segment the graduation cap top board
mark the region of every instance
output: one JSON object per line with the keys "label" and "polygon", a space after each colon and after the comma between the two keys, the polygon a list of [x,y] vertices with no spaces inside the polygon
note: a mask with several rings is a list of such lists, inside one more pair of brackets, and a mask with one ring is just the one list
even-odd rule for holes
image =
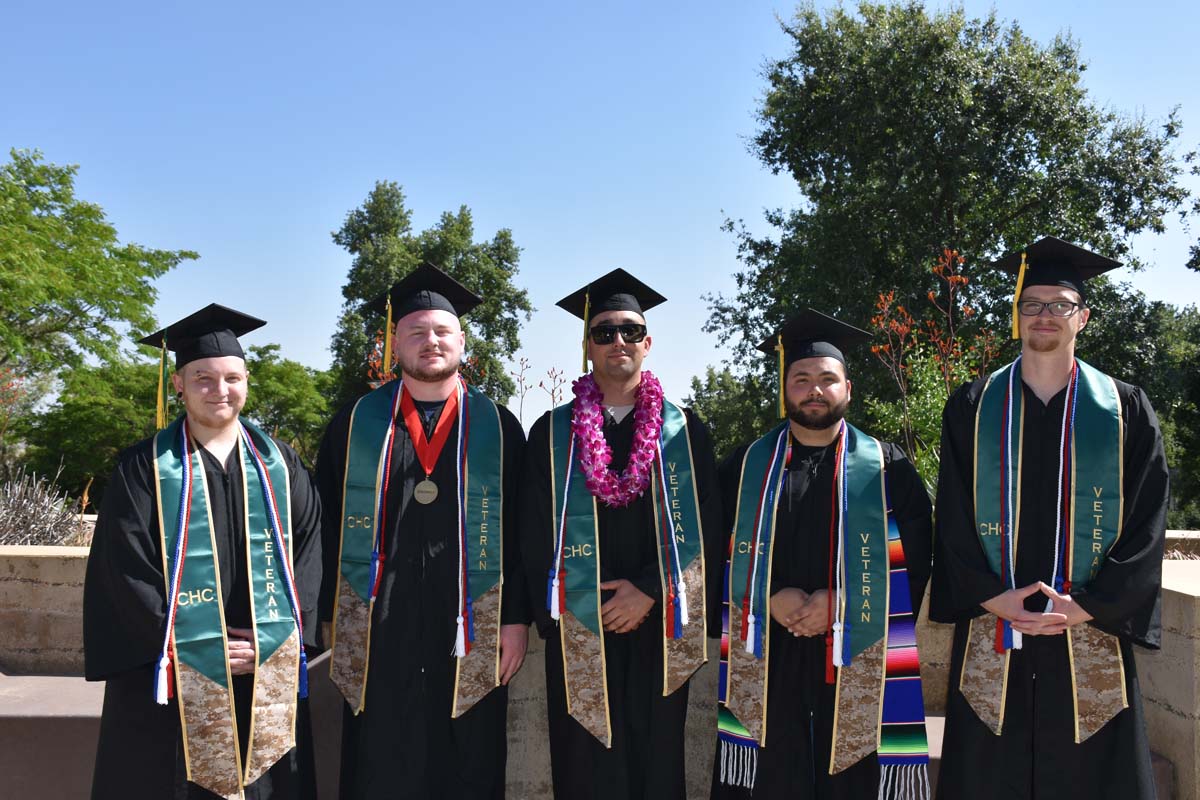
{"label": "graduation cap top board", "polygon": [[175,352],[176,370],[191,362],[203,358],[229,356],[244,358],[244,352],[239,342],[238,337],[264,326],[267,322],[219,304],[213,303],[170,325],[138,340],[138,343]]}
{"label": "graduation cap top board", "polygon": [[854,346],[870,341],[872,337],[870,333],[818,311],[808,308],[792,316],[772,335],[758,345],[757,349],[767,354],[778,353],[779,367],[779,404],[781,417],[786,415],[784,392],[784,383],[787,368],[797,360],[808,358],[830,357],[846,365],[844,351]]}
{"label": "graduation cap top board", "polygon": [[483,298],[475,294],[442,270],[427,262],[423,262],[414,270],[364,306],[365,310],[388,316],[390,307],[390,318],[395,321],[410,313],[426,310],[440,310],[463,316],[483,302]]}
{"label": "graduation cap top board", "polygon": [[1011,253],[994,262],[994,266],[1018,277],[1013,303],[1012,339],[1018,339],[1017,305],[1024,288],[1031,286],[1058,286],[1074,290],[1079,294],[1082,301],[1086,301],[1086,281],[1123,265],[1119,262],[1054,237],[1045,237],[1021,251]]}
{"label": "graduation cap top board", "polygon": [[587,340],[591,318],[597,314],[609,311],[631,311],[640,315],[666,301],[665,297],[623,269],[617,268],[559,300],[556,305],[584,321],[583,358],[583,371],[587,372]]}

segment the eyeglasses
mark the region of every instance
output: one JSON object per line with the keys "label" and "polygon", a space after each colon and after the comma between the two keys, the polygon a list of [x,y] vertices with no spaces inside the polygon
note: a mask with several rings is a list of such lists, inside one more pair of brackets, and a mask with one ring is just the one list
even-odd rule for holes
{"label": "eyeglasses", "polygon": [[1043,309],[1047,309],[1053,317],[1070,317],[1081,307],[1080,303],[1065,301],[1057,301],[1045,302],[1033,300],[1022,300],[1017,303],[1020,314],[1024,316],[1039,316]]}
{"label": "eyeglasses", "polygon": [[596,345],[605,345],[613,343],[618,332],[625,343],[638,343],[644,340],[647,333],[647,325],[634,323],[615,325],[597,325],[589,329],[589,336]]}

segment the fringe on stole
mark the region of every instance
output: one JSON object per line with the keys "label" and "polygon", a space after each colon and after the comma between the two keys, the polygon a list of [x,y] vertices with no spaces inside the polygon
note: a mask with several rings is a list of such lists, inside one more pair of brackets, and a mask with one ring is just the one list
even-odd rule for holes
{"label": "fringe on stole", "polygon": [[897,764],[881,765],[879,787],[877,800],[929,800],[932,796],[928,775],[928,764]]}
{"label": "fringe on stole", "polygon": [[725,785],[737,786],[749,789],[754,789],[757,770],[757,748],[733,743],[722,738],[720,752],[720,782]]}

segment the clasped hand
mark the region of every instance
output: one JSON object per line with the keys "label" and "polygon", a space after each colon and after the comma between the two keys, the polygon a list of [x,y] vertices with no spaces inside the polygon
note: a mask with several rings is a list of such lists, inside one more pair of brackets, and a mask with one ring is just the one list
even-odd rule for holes
{"label": "clasped hand", "polygon": [[824,634],[828,630],[829,608],[829,591],[824,589],[809,593],[797,588],[785,588],[770,597],[770,612],[773,619],[797,637],[806,637]]}
{"label": "clasped hand", "polygon": [[253,674],[256,667],[256,654],[253,630],[231,627],[227,627],[228,641],[229,667],[231,675],[244,675]]}
{"label": "clasped hand", "polygon": [[639,627],[654,606],[654,600],[644,593],[627,579],[600,582],[599,588],[606,591],[614,589],[614,595],[601,606],[601,616],[604,630],[613,633],[628,633]]}
{"label": "clasped hand", "polygon": [[[1009,590],[982,603],[983,608],[995,615],[1010,622],[1014,630],[1026,635],[1060,635],[1070,627],[1091,620],[1092,616],[1076,603],[1070,595],[1060,594],[1043,582],[1039,581],[1027,586]],[[1040,592],[1050,600],[1046,611],[1040,612],[1025,610],[1024,599]]]}

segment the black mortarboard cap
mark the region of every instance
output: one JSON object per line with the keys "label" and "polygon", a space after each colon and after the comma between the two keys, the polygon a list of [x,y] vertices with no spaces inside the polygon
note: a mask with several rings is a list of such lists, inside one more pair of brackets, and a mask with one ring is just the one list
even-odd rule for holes
{"label": "black mortarboard cap", "polygon": [[1011,253],[994,262],[994,266],[1019,277],[1024,253],[1026,266],[1022,287],[1041,285],[1058,286],[1073,289],[1085,298],[1085,281],[1123,265],[1119,262],[1054,237],[1045,237],[1022,251]]}
{"label": "black mortarboard cap", "polygon": [[175,364],[177,370],[188,363],[203,358],[228,356],[245,357],[238,337],[264,326],[266,322],[230,308],[214,303],[150,335],[138,340],[138,343],[160,348],[165,344],[166,348],[175,353]]}
{"label": "black mortarboard cap", "polygon": [[483,302],[483,298],[475,294],[439,268],[427,262],[422,262],[416,269],[394,284],[386,291],[365,305],[364,309],[386,316],[389,296],[391,300],[391,319],[395,321],[410,313],[426,310],[443,310],[461,317]]}
{"label": "black mortarboard cap", "polygon": [[648,310],[666,301],[666,298],[623,269],[618,268],[595,280],[558,301],[556,305],[587,322],[596,314],[606,311],[628,310],[643,315]]}
{"label": "black mortarboard cap", "polygon": [[844,351],[852,346],[870,341],[872,334],[810,308],[793,316],[773,335],[758,345],[759,350],[769,354],[774,353],[781,340],[784,351],[783,368],[802,358],[821,357],[832,357],[845,364]]}

